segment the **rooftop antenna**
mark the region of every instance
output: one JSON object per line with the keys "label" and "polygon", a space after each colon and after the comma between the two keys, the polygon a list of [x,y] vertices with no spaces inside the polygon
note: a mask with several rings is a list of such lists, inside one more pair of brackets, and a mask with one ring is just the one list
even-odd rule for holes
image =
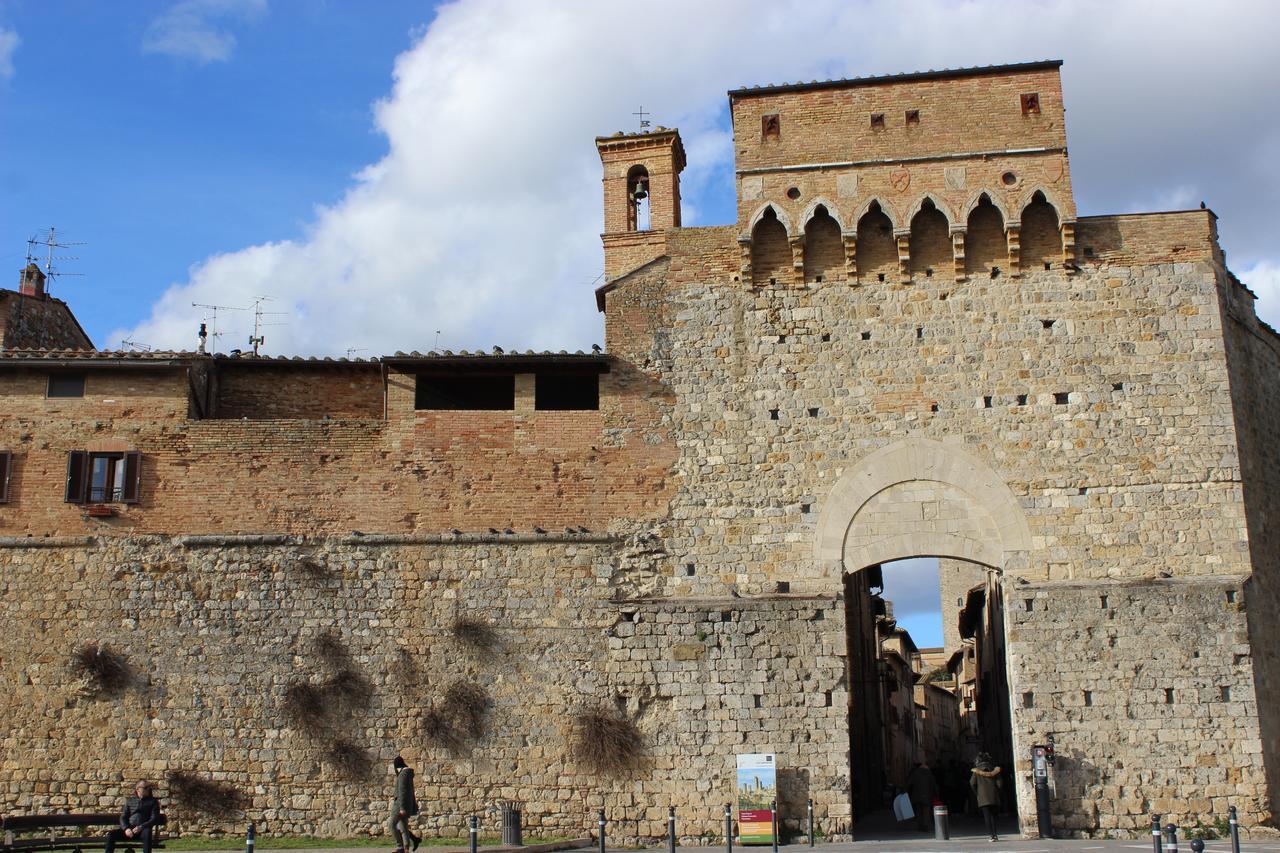
{"label": "rooftop antenna", "polygon": [[441,330],[435,330],[435,337],[433,345],[433,351],[438,351],[439,349]]}
{"label": "rooftop antenna", "polygon": [[121,349],[126,351],[149,352],[154,351],[152,346],[136,342],[126,338],[121,340]]}
{"label": "rooftop antenna", "polygon": [[363,352],[367,351],[367,348],[346,348],[346,358],[351,359],[355,353]]}
{"label": "rooftop antenna", "polygon": [[50,290],[55,278],[67,275],[81,276],[83,273],[65,273],[55,268],[54,261],[79,260],[77,256],[56,255],[55,250],[71,248],[77,246],[86,245],[82,242],[65,242],[58,240],[55,226],[51,226],[46,233],[34,235],[28,239],[27,264],[35,263],[39,266],[40,258],[37,247],[43,246],[43,259],[46,293]]}
{"label": "rooftop antenna", "polygon": [[638,111],[631,113],[639,119],[640,130],[643,132],[651,127],[651,122],[644,117],[651,115],[651,113],[646,112],[642,105]]}
{"label": "rooftop antenna", "polygon": [[195,303],[193,302],[191,306],[204,309],[210,313],[203,318],[208,323],[208,337],[213,340],[212,351],[216,353],[218,338],[223,334],[218,330],[217,321],[217,311],[227,311],[246,310],[245,308],[236,306],[230,306]]}
{"label": "rooftop antenna", "polygon": [[264,311],[262,307],[263,302],[274,301],[273,297],[265,296],[253,297],[254,307],[254,330],[249,339],[249,343],[252,347],[254,356],[259,355],[259,348],[265,341],[265,336],[261,334],[261,329],[266,326],[281,326],[286,324],[277,322],[263,323],[263,317],[270,316],[284,316],[288,312],[280,312]]}

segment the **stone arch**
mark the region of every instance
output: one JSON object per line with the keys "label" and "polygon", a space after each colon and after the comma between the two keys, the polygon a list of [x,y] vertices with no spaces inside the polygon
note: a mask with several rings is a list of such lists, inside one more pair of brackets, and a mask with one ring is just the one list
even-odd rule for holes
{"label": "stone arch", "polygon": [[837,578],[870,565],[916,556],[948,557],[979,563],[997,570],[1024,569],[1031,546],[1030,530],[1018,501],[1003,480],[982,460],[958,445],[918,437],[905,439],[875,451],[838,479],[823,503],[814,550],[825,577]]}
{"label": "stone arch", "polygon": [[[651,211],[651,184],[647,167],[642,164],[635,164],[628,170],[626,178],[627,196],[627,231],[648,231],[652,228]],[[637,198],[637,190],[642,190],[644,197],[642,201]]]}
{"label": "stone arch", "polygon": [[924,207],[926,201],[931,203],[935,209],[939,211],[946,220],[949,230],[956,228],[959,224],[949,206],[941,199],[932,193],[925,193],[915,200],[904,219],[908,226],[921,211]]}
{"label": "stone arch", "polygon": [[823,207],[831,218],[835,221],[841,232],[845,232],[847,228],[837,208],[823,197],[819,196],[812,201],[804,210],[799,219],[801,232],[804,233],[819,207]]}
{"label": "stone arch", "polygon": [[1060,210],[1054,206],[1042,192],[1036,191],[1021,212],[1020,243],[1021,266],[1026,273],[1040,269],[1042,264],[1061,263],[1063,252]]}
{"label": "stone arch", "polygon": [[910,218],[910,272],[922,274],[943,269],[950,266],[953,255],[949,224],[946,214],[936,206],[931,198],[925,197]]}
{"label": "stone arch", "polygon": [[788,236],[795,236],[795,229],[791,221],[784,211],[772,202],[766,202],[754,212],[749,220],[747,231],[748,236],[753,235],[761,220],[771,211],[776,219],[782,224]]}
{"label": "stone arch", "polygon": [[900,228],[899,219],[893,205],[879,198],[873,197],[866,200],[858,209],[850,221],[850,229],[856,229],[861,221],[874,207],[884,214],[890,222],[891,230],[897,232]]}
{"label": "stone arch", "polygon": [[[1038,193],[1053,209],[1060,222],[1062,220],[1064,208],[1056,192],[1040,184],[1026,186],[1019,198],[1016,208],[1017,216],[1011,218],[1020,223],[1021,216],[1029,206],[1035,202]],[[1010,217],[1006,215],[1006,220],[1010,220]]]}
{"label": "stone arch", "polygon": [[1004,224],[1005,218],[1001,209],[987,192],[976,195],[972,204],[966,206],[965,259],[967,274],[992,273],[993,268],[1006,264],[1008,257],[1008,247]]}
{"label": "stone arch", "polygon": [[873,200],[856,221],[856,259],[858,274],[863,279],[880,277],[883,281],[898,271],[898,251],[894,233],[893,219]]}
{"label": "stone arch", "polygon": [[769,206],[762,213],[759,219],[753,226],[751,233],[751,249],[752,283],[756,285],[784,283],[789,282],[793,263],[787,228],[778,216],[775,208]]}
{"label": "stone arch", "polygon": [[985,189],[979,189],[973,192],[962,208],[960,214],[963,220],[967,223],[976,207],[985,201],[995,207],[1003,222],[1009,222],[1010,218],[1007,206],[1003,202],[999,193]]}
{"label": "stone arch", "polygon": [[814,209],[811,216],[804,221],[804,277],[806,282],[843,278],[845,262],[841,223],[820,203]]}

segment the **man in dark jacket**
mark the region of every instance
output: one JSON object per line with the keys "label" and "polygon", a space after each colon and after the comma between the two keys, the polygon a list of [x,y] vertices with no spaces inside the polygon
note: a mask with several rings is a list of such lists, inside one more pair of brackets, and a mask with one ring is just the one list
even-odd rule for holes
{"label": "man in dark jacket", "polygon": [[915,814],[915,820],[918,831],[930,832],[933,828],[933,805],[938,795],[938,788],[936,780],[930,768],[922,762],[916,762],[906,779],[905,786]]}
{"label": "man in dark jacket", "polygon": [[970,786],[983,817],[992,842],[997,841],[996,818],[1000,803],[1002,782],[1000,778],[1000,767],[996,766],[988,753],[980,753],[971,772]]}
{"label": "man in dark jacket", "polygon": [[396,842],[395,853],[403,853],[407,850],[416,851],[421,841],[420,837],[413,834],[409,829],[408,818],[419,814],[419,809],[413,787],[414,771],[409,767],[401,756],[397,755],[393,763],[393,769],[396,775],[396,793],[388,826]]}
{"label": "man in dark jacket", "polygon": [[141,779],[135,787],[135,796],[128,798],[122,810],[119,821],[119,827],[111,830],[107,834],[105,842],[105,853],[112,853],[117,842],[123,840],[140,840],[143,853],[151,853],[153,830],[158,823],[160,813],[158,801],[152,795],[152,789],[149,782]]}

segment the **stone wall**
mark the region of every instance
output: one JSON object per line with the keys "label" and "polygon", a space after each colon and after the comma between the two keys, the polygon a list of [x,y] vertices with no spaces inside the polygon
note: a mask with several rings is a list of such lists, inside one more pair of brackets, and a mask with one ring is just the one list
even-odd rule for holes
{"label": "stone wall", "polygon": [[[0,641],[0,686],[6,699],[0,733],[0,810],[110,810],[136,776],[157,777],[175,830],[236,829],[252,818],[262,833],[379,834],[387,812],[390,759],[399,751],[417,771],[422,826],[433,834],[463,835],[466,815],[479,812],[487,832],[495,828],[489,809],[497,800],[523,800],[529,834],[584,835],[598,807],[607,808],[618,844],[661,836],[669,803],[680,807],[682,832],[692,839],[719,834],[722,804],[732,799],[735,752],[776,751],[788,822],[802,817],[804,799],[814,797],[823,832],[849,832],[843,609],[839,599],[712,600],[695,602],[615,601],[616,541],[585,535],[571,541],[450,541],[410,536],[296,542],[283,537],[141,537],[123,540],[48,539],[33,547],[16,539],[0,543],[0,604],[7,629]],[[574,761],[567,748],[576,711],[614,707],[638,725],[646,743],[644,763],[624,779],[605,777]],[[481,736],[448,749],[426,735],[421,718],[458,681],[480,685],[492,702]],[[244,813],[216,820],[172,799],[163,777],[177,769],[229,784],[246,797]],[[69,663],[78,646],[100,642],[122,655],[133,672],[132,684],[115,695],[90,696]],[[289,689],[304,682],[321,691],[341,671],[358,676],[342,695],[340,714],[312,729],[289,711]],[[463,616],[487,622],[497,639],[488,650],[460,640],[451,627]]]}
{"label": "stone wall", "polygon": [[0,290],[0,348],[11,349],[38,348],[61,349],[92,349],[93,345],[64,301],[45,295],[35,296]]}
{"label": "stone wall", "polygon": [[[1249,641],[1248,620],[1268,604],[1246,593],[1241,576],[1176,580],[1032,584],[1006,589],[1006,624],[1016,740],[1026,748],[1054,733],[1058,758],[1052,774],[1054,825],[1074,835],[1127,834],[1148,826],[1153,811],[1181,826],[1210,823],[1236,805],[1245,826],[1258,826],[1270,815],[1259,730],[1259,700],[1254,691],[1254,652]],[[1034,802],[1028,769],[1020,759],[1016,772],[1020,803]]]}

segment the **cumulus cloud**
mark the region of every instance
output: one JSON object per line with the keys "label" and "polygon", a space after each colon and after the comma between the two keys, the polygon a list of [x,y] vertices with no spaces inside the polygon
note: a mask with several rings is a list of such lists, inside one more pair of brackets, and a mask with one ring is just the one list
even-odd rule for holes
{"label": "cumulus cloud", "polygon": [[14,74],[13,57],[20,42],[16,32],[8,29],[0,28],[0,80],[10,79]]}
{"label": "cumulus cloud", "polygon": [[143,36],[142,47],[144,52],[161,54],[205,64],[229,59],[236,43],[235,37],[228,27],[228,23],[239,23],[253,18],[266,10],[266,0],[180,0],[150,22]]}
{"label": "cumulus cloud", "polygon": [[[1266,200],[1280,195],[1280,176],[1246,165],[1279,161],[1280,115],[1261,107],[1256,90],[1241,82],[1274,79],[1280,71],[1273,12],[1265,2],[1239,3],[1229,16],[1201,3],[1046,0],[1031,7],[991,2],[921,2],[905,15],[897,2],[734,0],[653,0],[640,15],[621,2],[542,0],[461,0],[442,7],[396,64],[392,86],[373,114],[389,152],[358,175],[339,203],[318,210],[302,238],[270,242],[205,259],[171,287],[137,326],[111,334],[166,346],[192,346],[200,312],[191,302],[247,305],[254,295],[269,293],[293,319],[269,335],[269,352],[341,354],[349,347],[376,353],[432,347],[438,329],[442,346],[586,347],[602,337],[589,286],[602,269],[600,169],[592,137],[635,125],[631,113],[643,103],[659,124],[680,127],[691,159],[685,175],[685,224],[702,224],[707,200],[732,194],[732,149],[725,112],[725,91],[738,85],[1063,57],[1073,172],[1081,213],[1127,211],[1136,199],[1180,203],[1201,188],[1223,220],[1221,229],[1235,260],[1274,259]],[[188,0],[173,8],[193,9],[181,31],[199,34],[227,3]],[[231,321],[223,348],[247,337],[247,326]],[[217,59],[222,42],[213,37],[204,55]]]}
{"label": "cumulus cloud", "polygon": [[1238,277],[1257,295],[1256,311],[1259,317],[1274,328],[1280,329],[1280,260],[1268,260],[1258,262],[1250,267],[1237,272]]}

